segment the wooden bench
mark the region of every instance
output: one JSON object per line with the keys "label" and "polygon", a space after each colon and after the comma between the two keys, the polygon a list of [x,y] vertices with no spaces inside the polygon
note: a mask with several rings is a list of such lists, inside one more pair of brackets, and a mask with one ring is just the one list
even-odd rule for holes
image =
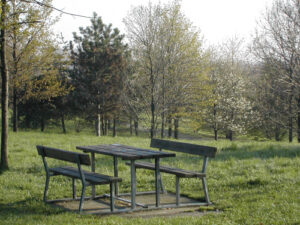
{"label": "wooden bench", "polygon": [[[120,182],[123,180],[117,177],[113,177],[97,173],[89,172],[82,169],[80,165],[85,165],[90,166],[91,164],[90,158],[88,154],[85,154],[57,149],[43,146],[37,146],[38,154],[42,156],[43,161],[46,174],[46,181],[44,193],[44,201],[47,202],[47,197],[49,185],[50,177],[60,175],[66,176],[72,178],[73,194],[73,199],[76,199],[76,186],[75,179],[80,179],[82,183],[82,189],[79,207],[79,212],[81,212],[83,208],[83,204],[85,197],[85,191],[87,186],[94,185],[99,185],[110,184],[110,207],[111,211],[114,211],[114,197],[115,195],[114,190],[114,186],[116,182]],[[52,158],[77,164],[77,168],[69,166],[49,168],[46,160],[46,157]]]}
{"label": "wooden bench", "polygon": [[[160,166],[160,172],[176,175],[176,205],[178,206],[180,205],[180,178],[198,178],[202,179],[202,181],[205,197],[206,203],[207,205],[211,204],[209,197],[206,178],[206,171],[209,157],[215,157],[218,148],[213,147],[184,143],[165,140],[153,139],[151,141],[150,147],[155,148],[159,148],[160,152],[163,149],[171,151],[180,152],[189,154],[198,155],[203,157],[203,163],[201,172],[192,171],[164,166]],[[145,169],[155,170],[154,164],[147,162],[139,162],[141,161],[135,163],[135,167]],[[164,191],[163,185],[161,180],[161,186]]]}

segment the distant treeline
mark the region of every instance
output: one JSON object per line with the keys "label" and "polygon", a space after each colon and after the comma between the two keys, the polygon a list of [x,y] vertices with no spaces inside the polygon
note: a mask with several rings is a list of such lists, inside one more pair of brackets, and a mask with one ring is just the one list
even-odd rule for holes
{"label": "distant treeline", "polygon": [[[149,129],[151,138],[155,136],[164,138],[166,129],[168,135],[177,138],[180,123],[196,132],[203,128],[210,129],[216,140],[220,134],[231,140],[235,135],[248,133],[271,139],[280,140],[287,135],[292,142],[295,131],[300,142],[300,3],[296,0],[275,0],[262,16],[256,30],[253,40],[249,43],[238,37],[233,37],[216,46],[206,47],[201,34],[183,13],[179,1],[174,1],[167,4],[151,4],[133,7],[124,20],[126,27],[126,35],[122,34],[110,24],[106,25],[95,12],[88,27],[78,29],[80,33],[74,33],[73,41],[67,42],[52,35],[51,28],[55,20],[51,15],[53,8],[18,0],[8,2],[7,37],[7,61],[9,76],[9,95],[12,117],[13,131],[17,132],[19,127],[30,128],[40,127],[42,132],[50,119],[55,119],[61,122],[63,132],[67,132],[64,120],[78,118],[87,121],[94,126],[96,135],[107,135],[110,127],[115,137],[117,120],[128,121],[131,133],[137,135],[139,126]],[[51,4],[50,0],[44,3]]]}

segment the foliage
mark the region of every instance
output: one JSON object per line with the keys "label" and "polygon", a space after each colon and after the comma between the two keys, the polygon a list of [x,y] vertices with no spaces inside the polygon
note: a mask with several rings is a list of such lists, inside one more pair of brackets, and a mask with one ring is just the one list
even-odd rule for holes
{"label": "foliage", "polygon": [[213,50],[212,52],[210,76],[210,81],[213,87],[210,93],[213,104],[206,108],[204,108],[206,123],[214,129],[216,138],[217,140],[217,132],[220,130],[227,134],[228,138],[232,139],[232,133],[234,132],[238,134],[245,133],[250,127],[250,125],[258,121],[258,117],[254,113],[253,106],[254,106],[253,102],[249,99],[249,93],[246,87],[249,87],[250,83],[247,77],[249,73],[248,64],[243,60],[246,58],[246,54],[243,50],[243,40],[236,37],[228,40],[218,47],[218,50]]}
{"label": "foliage", "polygon": [[282,85],[282,83],[278,81],[278,70],[274,69],[272,65],[265,63],[264,65],[258,66],[258,72],[261,76],[257,76],[251,81],[255,84],[256,90],[256,101],[254,102],[256,110],[259,114],[261,118],[259,128],[264,132],[266,137],[270,139],[274,136],[277,141],[283,140],[282,139],[287,132],[288,124],[288,105],[286,104],[287,96],[284,90],[286,87]]}
{"label": "foliage", "polygon": [[102,22],[101,16],[99,18],[95,12],[91,21],[91,26],[84,28],[80,27],[80,35],[74,34],[75,47],[71,46],[73,65],[73,72],[71,73],[72,83],[75,88],[73,95],[75,97],[80,110],[90,116],[92,120],[98,119],[98,125],[100,122],[98,115],[108,115],[111,117],[119,111],[120,105],[120,97],[123,87],[123,80],[124,72],[128,55],[127,45],[123,43],[124,36],[120,34],[119,30],[116,28],[112,29],[112,24],[106,25]]}
{"label": "foliage", "polygon": [[[277,88],[280,84],[279,92],[274,92],[276,98],[280,98],[284,97],[287,110],[289,135],[289,141],[291,142],[293,138],[293,131],[295,112],[297,109],[298,125],[298,140],[300,141],[300,108],[299,82],[300,78],[299,74],[300,68],[300,63],[299,59],[300,55],[300,40],[299,36],[300,28],[300,4],[298,0],[275,0],[270,8],[268,8],[258,26],[253,44],[253,54],[262,62],[260,63],[273,67],[271,71],[277,71],[272,73],[272,79],[275,80],[276,84],[273,88]],[[278,118],[273,118],[277,120],[277,124],[282,123]]]}
{"label": "foliage", "polygon": [[[65,86],[59,72],[57,65],[63,61],[63,54],[59,49],[58,45],[51,32],[51,26],[57,21],[51,17],[52,9],[36,4],[31,4],[18,0],[10,1],[8,39],[8,49],[9,51],[8,58],[11,77],[10,83],[11,87],[11,96],[13,104],[13,123],[14,131],[17,131],[19,114],[27,114],[26,110],[20,113],[18,107],[22,104],[27,104],[34,101],[39,102],[49,101],[53,98],[67,94],[69,90]],[[48,0],[43,3],[50,4],[52,0]]]}
{"label": "foliage", "polygon": [[148,6],[138,6],[132,9],[124,21],[127,29],[128,37],[133,54],[133,57],[136,62],[136,76],[132,76],[136,94],[140,103],[144,105],[145,113],[151,121],[150,137],[154,136],[160,120],[162,124],[161,127],[163,131],[165,119],[178,118],[190,110],[189,108],[196,95],[201,95],[203,89],[204,69],[204,63],[207,57],[203,48],[203,43],[199,31],[193,28],[191,22],[183,15],[179,1],[174,1],[166,5],[149,3]]}

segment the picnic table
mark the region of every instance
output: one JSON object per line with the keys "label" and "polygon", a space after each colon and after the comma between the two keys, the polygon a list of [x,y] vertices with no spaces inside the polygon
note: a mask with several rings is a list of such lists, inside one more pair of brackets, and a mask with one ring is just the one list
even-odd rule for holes
{"label": "picnic table", "polygon": [[[166,157],[172,157],[177,156],[173,153],[140,148],[118,144],[111,144],[109,145],[102,145],[80,146],[75,147],[82,151],[87,153],[91,153],[91,166],[92,172],[95,172],[95,154],[101,154],[106,155],[113,156],[114,168],[114,176],[118,178],[118,158],[121,158],[123,160],[130,160],[131,180],[131,210],[136,209],[137,202],[136,204],[136,174],[135,161],[145,159],[155,159],[155,183],[156,207],[160,207],[160,182],[161,178],[160,171],[160,159]],[[115,193],[117,198],[119,192],[117,183],[114,188],[116,188]],[[95,198],[95,189],[96,188],[92,187],[92,197]]]}

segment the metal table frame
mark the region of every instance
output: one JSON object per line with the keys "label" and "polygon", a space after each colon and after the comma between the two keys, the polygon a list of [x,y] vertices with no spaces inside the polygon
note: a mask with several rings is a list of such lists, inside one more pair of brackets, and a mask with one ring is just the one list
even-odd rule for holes
{"label": "metal table frame", "polygon": [[[118,178],[118,156],[124,160],[130,160],[131,180],[131,202],[131,210],[135,210],[137,205],[144,206],[144,205],[136,203],[136,174],[135,161],[139,159],[155,159],[155,182],[156,202],[155,206],[160,208],[160,190],[161,186],[160,181],[161,181],[160,166],[160,158],[167,157],[172,157],[177,156],[173,153],[144,149],[128,146],[117,144],[113,144],[109,145],[104,145],[82,146],[77,146],[76,148],[83,151],[87,153],[91,153],[91,162],[92,160],[91,168],[92,172],[95,172],[95,153],[113,156],[114,172],[114,176]],[[115,191],[116,199],[124,200],[125,199],[118,198],[119,192],[118,184],[116,183],[115,187]],[[92,198],[95,198],[96,194],[95,193],[95,188],[93,185],[92,190]]]}

